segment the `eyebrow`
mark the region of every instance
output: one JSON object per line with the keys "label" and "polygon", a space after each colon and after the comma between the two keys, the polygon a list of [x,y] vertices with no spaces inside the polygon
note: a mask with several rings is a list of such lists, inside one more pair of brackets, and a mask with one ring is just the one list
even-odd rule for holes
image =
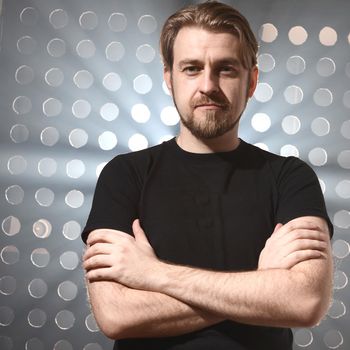
{"label": "eyebrow", "polygon": [[[234,58],[222,58],[224,59],[220,59],[214,62],[214,66],[219,65],[231,65],[237,67],[238,67],[242,66],[241,62],[238,59]],[[204,63],[200,60],[196,59],[184,59],[179,62],[177,66],[181,69],[182,68],[187,65],[201,65]]]}

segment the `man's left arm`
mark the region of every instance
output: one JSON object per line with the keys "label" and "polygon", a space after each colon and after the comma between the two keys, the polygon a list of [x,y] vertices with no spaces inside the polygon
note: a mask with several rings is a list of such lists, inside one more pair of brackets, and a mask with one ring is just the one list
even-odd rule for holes
{"label": "man's left arm", "polygon": [[[133,288],[163,293],[188,304],[202,309],[226,319],[231,319],[238,322],[256,325],[284,327],[307,327],[315,325],[321,320],[328,308],[332,289],[332,263],[330,242],[327,223],[323,219],[316,217],[304,217],[295,219],[284,225],[274,233],[264,249],[269,249],[268,258],[278,253],[278,244],[273,244],[295,236],[313,236],[316,244],[324,244],[322,252],[310,259],[305,260],[302,256],[304,252],[302,246],[297,249],[291,245],[300,243],[294,241],[290,243],[292,254],[300,254],[300,257],[295,255],[290,258],[301,261],[290,268],[274,268],[264,269],[264,256],[260,258],[258,270],[245,272],[219,272],[165,263],[152,256],[133,256],[134,252],[128,252],[128,259],[122,258],[113,276],[121,283]],[[146,236],[139,232],[137,236],[146,240]],[[128,261],[125,265],[121,261]],[[142,263],[136,264],[140,259]]]}

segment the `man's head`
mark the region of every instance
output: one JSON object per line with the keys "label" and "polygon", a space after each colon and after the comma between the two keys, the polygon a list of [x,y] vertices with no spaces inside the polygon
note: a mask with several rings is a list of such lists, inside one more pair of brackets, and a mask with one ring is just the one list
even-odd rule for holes
{"label": "man's head", "polygon": [[186,7],[178,11],[168,18],[163,27],[160,38],[160,50],[165,69],[172,71],[173,66],[174,52],[173,53],[175,39],[181,28],[188,27],[198,27],[214,33],[230,33],[236,36],[239,41],[239,56],[244,68],[249,70],[257,64],[257,57],[258,45],[254,34],[251,29],[249,24],[245,17],[239,12],[230,6],[216,1],[208,1],[203,3]]}
{"label": "man's head", "polygon": [[173,15],[166,21],[161,36],[161,49],[164,65],[164,78],[168,88],[172,95],[181,119],[181,124],[180,134],[187,130],[198,139],[205,140],[217,138],[229,134],[236,139],[239,120],[245,108],[248,98],[252,96],[256,86],[257,78],[256,58],[257,46],[256,40],[246,20],[239,12],[227,5],[212,1],[182,9]]}

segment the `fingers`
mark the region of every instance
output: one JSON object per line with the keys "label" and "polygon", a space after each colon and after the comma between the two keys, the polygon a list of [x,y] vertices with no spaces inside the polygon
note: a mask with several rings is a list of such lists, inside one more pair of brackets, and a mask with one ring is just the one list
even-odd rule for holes
{"label": "fingers", "polygon": [[326,254],[321,252],[317,250],[308,249],[306,250],[297,251],[293,252],[285,258],[283,264],[284,264],[283,268],[289,269],[302,262],[307,261],[313,259],[319,259],[326,258]]}
{"label": "fingers", "polygon": [[115,243],[118,239],[122,239],[133,240],[134,238],[130,235],[124,232],[116,230],[106,229],[99,229],[97,230],[91,231],[89,235],[86,243],[91,246],[99,242],[110,243]]}

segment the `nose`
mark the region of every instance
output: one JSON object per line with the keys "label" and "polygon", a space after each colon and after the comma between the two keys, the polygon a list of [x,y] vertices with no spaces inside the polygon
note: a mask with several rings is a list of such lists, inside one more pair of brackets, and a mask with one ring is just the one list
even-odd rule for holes
{"label": "nose", "polygon": [[200,84],[200,92],[204,94],[209,95],[214,92],[217,92],[219,89],[219,81],[218,76],[210,69],[208,69],[203,71],[202,78]]}

